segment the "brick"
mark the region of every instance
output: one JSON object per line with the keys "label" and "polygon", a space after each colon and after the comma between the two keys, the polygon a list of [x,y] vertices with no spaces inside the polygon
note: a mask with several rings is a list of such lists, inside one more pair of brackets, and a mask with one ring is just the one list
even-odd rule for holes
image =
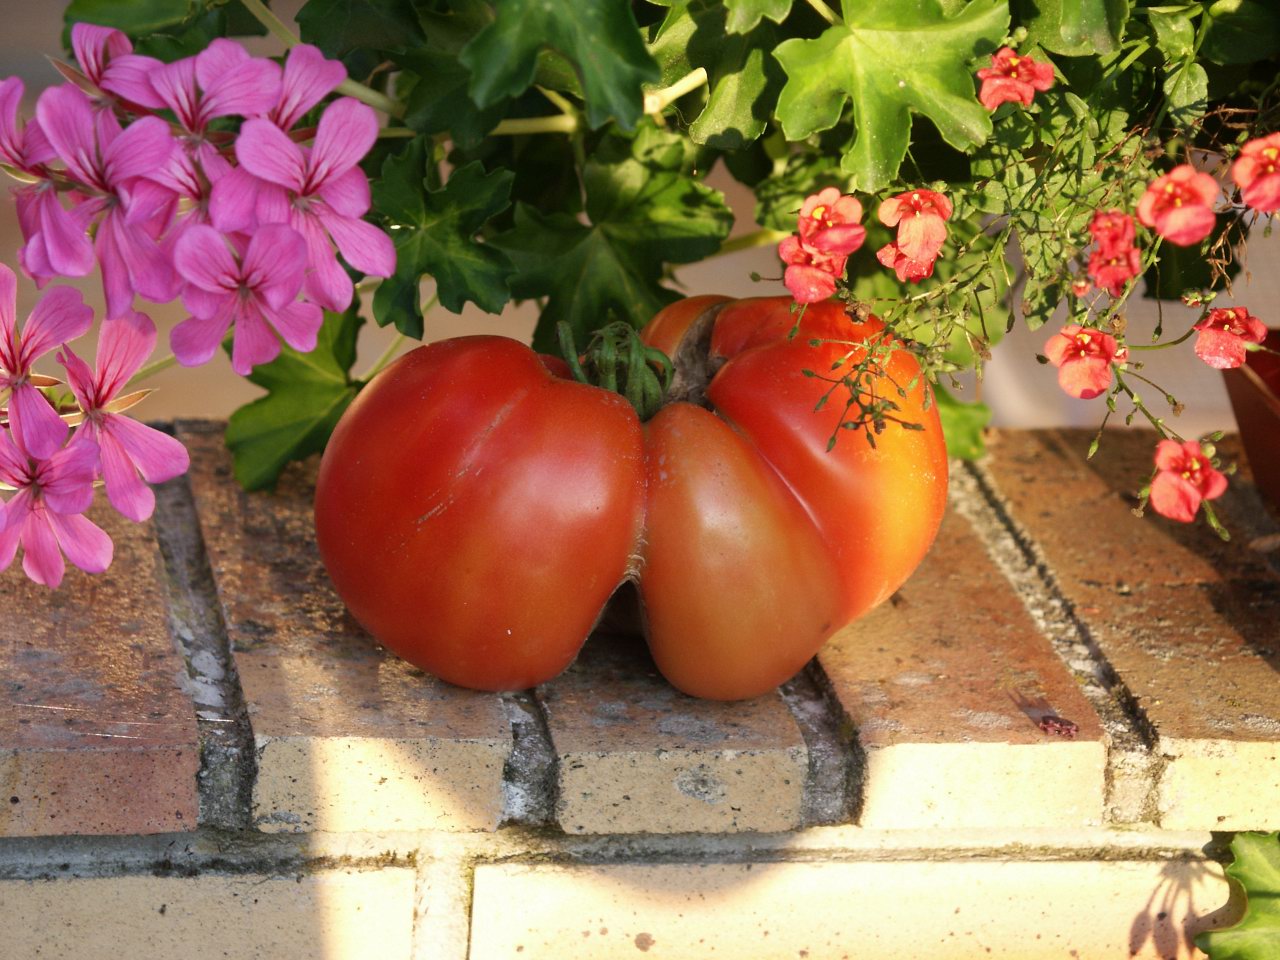
{"label": "brick", "polygon": [[1112,960],[1117,956],[1169,960],[1193,955],[1189,940],[1200,928],[1231,923],[1234,915],[1209,916],[1229,895],[1219,865],[1202,862],[1020,862],[975,860],[944,862],[890,862],[621,865],[571,867],[494,865],[476,869],[470,960],[611,958],[648,952],[668,958],[736,957],[883,960],[928,956],[931,960],[968,960],[975,956],[1021,960]]}
{"label": "brick", "polygon": [[105,955],[127,956],[132,960],[258,960],[265,957],[323,957],[329,960],[409,960],[412,939],[414,871],[399,867],[374,871],[336,870],[309,875],[164,877],[142,876],[65,880],[0,881],[0,937],[6,960],[56,957],[60,960],[98,960]]}
{"label": "brick", "polygon": [[[1131,514],[1135,491],[1150,476],[1155,438],[1149,431],[1109,432],[1093,461],[1083,459],[1091,435],[1082,431],[1001,434],[985,469],[1013,519],[1038,551],[1060,590],[1153,731],[1163,764],[1155,800],[1157,822],[1169,829],[1275,829],[1280,823],[1280,650],[1280,583],[1255,551],[1242,542],[1222,543],[1205,524],[1183,525],[1149,514],[1140,520]],[[1245,511],[1248,480],[1240,476],[1218,506],[1228,516]],[[1230,458],[1235,450],[1230,441],[1220,446]]]}
{"label": "brick", "polygon": [[274,492],[244,493],[235,483],[221,438],[211,426],[185,425],[179,434],[192,453],[191,485],[258,751],[258,771],[253,793],[254,820],[265,831],[495,830],[502,814],[502,771],[511,750],[512,734],[498,696],[452,687],[411,667],[377,645],[350,616],[331,587],[316,551],[311,507],[316,461],[290,467]]}
{"label": "brick", "polygon": [[726,703],[694,699],[676,691],[660,677],[640,640],[593,636],[571,669],[539,689],[559,765],[559,794],[555,816],[568,833],[776,831],[799,826],[808,760],[803,737],[777,693],[742,702]]}
{"label": "brick", "polygon": [[196,829],[198,813],[196,775],[200,764],[195,707],[180,685],[185,669],[168,633],[160,560],[150,524],[135,524],[122,518],[100,498],[88,516],[114,539],[115,561],[106,574],[91,576],[69,566],[62,585],[56,592],[28,581],[17,562],[0,575],[0,808],[0,837],[66,835],[145,834]]}
{"label": "brick", "polygon": [[[895,597],[835,636],[818,656],[838,698],[854,724],[865,756],[864,795],[859,824],[872,829],[1018,827],[1097,824],[1102,816],[1106,758],[1105,737],[1099,719],[1006,580],[995,567],[968,521],[953,509],[948,512],[930,554]],[[1045,713],[1067,718],[1079,727],[1075,740],[1047,734],[1037,724]]]}

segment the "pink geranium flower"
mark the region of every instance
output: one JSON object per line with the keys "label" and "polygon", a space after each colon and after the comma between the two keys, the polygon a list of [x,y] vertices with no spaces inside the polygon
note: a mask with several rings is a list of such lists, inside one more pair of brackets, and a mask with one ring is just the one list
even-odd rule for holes
{"label": "pink geranium flower", "polygon": [[107,534],[81,514],[91,505],[98,452],[92,440],[79,438],[46,458],[30,458],[4,430],[0,430],[0,481],[18,490],[15,496],[0,507],[0,571],[10,566],[19,545],[24,549],[23,569],[33,581],[54,588],[60,586],[65,570],[63,554],[78,568],[94,574],[104,571],[112,563],[113,545]]}
{"label": "pink geranium flower", "polygon": [[268,224],[255,231],[241,259],[234,257],[223,236],[210,226],[193,225],[175,246],[173,262],[187,284],[181,298],[193,315],[172,330],[170,343],[178,362],[188,367],[209,361],[232,324],[235,328],[231,367],[240,375],[248,375],[254,366],[271,361],[280,353],[280,344],[273,329],[293,348],[305,353],[314,349],[324,314],[316,304],[295,301],[303,285],[307,244],[295,230],[282,224]]}
{"label": "pink geranium flower", "polygon": [[1218,369],[1237,368],[1245,362],[1248,343],[1260,344],[1266,339],[1267,329],[1260,319],[1251,315],[1245,307],[1213,308],[1194,327],[1199,333],[1195,347],[1195,354],[1211,367]]}
{"label": "pink geranium flower", "polygon": [[1262,212],[1271,213],[1280,211],[1280,131],[1267,136],[1250,140],[1243,145],[1231,169],[1233,179],[1242,191],[1242,199],[1246,205]]}
{"label": "pink geranium flower", "polygon": [[848,257],[861,246],[866,236],[866,228],[859,224],[863,211],[860,202],[851,195],[841,195],[837,188],[829,187],[805,199],[798,218],[798,229],[800,240],[822,254]]}
{"label": "pink geranium flower", "polygon": [[94,440],[100,453],[100,470],[109,500],[118,512],[137,523],[146,520],[154,511],[155,497],[149,486],[179,476],[189,468],[189,456],[184,446],[175,438],[115,411],[118,394],[155,348],[156,328],[148,316],[137,312],[130,317],[105,321],[100,330],[94,370],[66,346],[57,357],[67,371],[69,384],[85,414],[80,433]]}
{"label": "pink geranium flower", "polygon": [[947,236],[945,222],[951,216],[953,209],[951,202],[945,195],[931,190],[920,189],[900,194],[882,201],[878,211],[879,220],[888,227],[897,227],[896,245],[905,257],[914,260],[935,260]]}
{"label": "pink geranium flower", "polygon": [[175,145],[165,122],[155,117],[140,118],[123,130],[111,111],[94,111],[87,97],[78,88],[66,85],[44,91],[37,104],[37,116],[44,132],[82,192],[70,227],[46,238],[49,262],[33,264],[38,274],[45,266],[51,274],[81,275],[64,270],[67,263],[83,263],[90,243],[84,227],[100,217],[92,247],[101,268],[109,318],[129,313],[135,291],[154,302],[168,302],[177,294],[177,283],[171,265],[155,239],[171,214],[172,195],[149,181],[166,163]]}
{"label": "pink geranium flower", "polygon": [[1039,63],[1028,56],[1019,56],[1012,48],[1004,47],[992,55],[992,65],[977,72],[977,77],[983,81],[979,93],[979,100],[985,108],[992,111],[1005,102],[1016,102],[1030,107],[1036,91],[1047,91],[1054,84],[1054,73],[1052,65]]}
{"label": "pink geranium flower", "polygon": [[1112,377],[1111,364],[1127,360],[1127,350],[1119,346],[1114,336],[1101,331],[1074,325],[1066,325],[1045,344],[1045,355],[1057,369],[1060,387],[1070,396],[1082,399],[1090,399],[1101,394],[1109,387]]}
{"label": "pink geranium flower", "polygon": [[1213,177],[1197,170],[1189,164],[1181,164],[1151,183],[1138,203],[1137,212],[1139,220],[1171,243],[1181,246],[1189,246],[1198,243],[1211,233],[1215,224],[1215,217],[1212,207],[1221,192]]}
{"label": "pink geranium flower", "polygon": [[798,303],[805,304],[825,300],[835,293],[837,280],[844,276],[847,256],[825,254],[805,244],[798,235],[793,234],[780,242],[778,252],[780,257],[787,266],[783,278],[784,284]]}
{"label": "pink geranium flower", "polygon": [[280,128],[265,118],[247,120],[236,142],[236,154],[242,168],[265,183],[256,191],[230,189],[236,181],[227,180],[228,188],[213,190],[212,221],[222,230],[242,229],[256,221],[262,223],[287,223],[305,239],[307,254],[306,296],[330,310],[341,311],[349,307],[353,294],[353,281],[338,263],[333,247],[334,243],[350,265],[370,276],[388,277],[395,271],[395,248],[388,234],[361,219],[370,206],[368,179],[356,164],[372,147],[377,135],[377,119],[371,107],[344,97],[331,104],[320,119],[313,148],[307,150],[292,141]]}
{"label": "pink geranium flower", "polygon": [[1215,499],[1223,494],[1227,487],[1226,477],[1214,468],[1199,443],[1192,441],[1161,440],[1157,445],[1155,463],[1158,471],[1151,485],[1150,504],[1157,513],[1180,522],[1192,522],[1203,500]]}
{"label": "pink geranium flower", "polygon": [[8,266],[0,263],[0,391],[9,390],[8,415],[10,428],[21,449],[38,459],[45,459],[62,445],[69,429],[31,380],[35,360],[67,341],[83,335],[92,324],[93,310],[84,303],[79,291],[65,287],[55,288],[44,295],[34,308],[19,333],[16,316],[16,276]]}
{"label": "pink geranium flower", "polygon": [[309,44],[297,44],[290,48],[284,67],[279,98],[266,117],[284,131],[288,131],[310,110],[347,78],[346,68],[340,61],[327,59],[319,49]]}
{"label": "pink geranium flower", "polygon": [[162,109],[165,105],[156,95],[149,82],[149,75],[163,63],[153,58],[134,54],[130,39],[120,30],[77,21],[71,28],[71,43],[76,60],[93,90],[87,92],[104,94],[98,100],[97,105],[104,108],[113,107],[112,100],[118,101],[128,108]]}

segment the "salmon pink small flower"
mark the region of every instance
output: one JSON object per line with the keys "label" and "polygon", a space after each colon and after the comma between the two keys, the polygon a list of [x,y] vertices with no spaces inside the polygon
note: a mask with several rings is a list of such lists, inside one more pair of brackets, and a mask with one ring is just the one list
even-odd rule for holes
{"label": "salmon pink small flower", "polygon": [[1260,344],[1265,340],[1267,329],[1260,319],[1251,315],[1245,307],[1213,308],[1194,327],[1199,333],[1195,347],[1195,354],[1212,368],[1227,369],[1240,367],[1245,361],[1247,349],[1246,345],[1250,343]]}
{"label": "salmon pink small flower", "polygon": [[1168,173],[1159,177],[1150,184],[1137,206],[1138,219],[1145,225],[1153,229],[1166,240],[1178,246],[1190,246],[1198,243],[1211,233],[1215,224],[1215,216],[1212,208],[1221,191],[1213,176],[1197,170],[1189,164],[1181,164]]}
{"label": "salmon pink small flower", "polygon": [[1058,370],[1059,385],[1070,396],[1082,399],[1091,399],[1106,391],[1112,380],[1111,364],[1124,362],[1127,358],[1127,350],[1119,346],[1114,336],[1098,330],[1074,325],[1066,325],[1045,344],[1045,356]]}
{"label": "salmon pink small flower", "polygon": [[799,237],[804,243],[823,254],[841,256],[848,256],[861,247],[866,235],[865,227],[859,224],[863,211],[860,201],[850,195],[843,195],[832,186],[806,198],[802,206],[798,220]]}
{"label": "salmon pink small flower", "polygon": [[1112,209],[1104,211],[1096,211],[1088,227],[1092,240],[1100,249],[1108,251],[1132,247],[1136,237],[1136,230],[1133,219],[1130,215],[1118,209]]}
{"label": "salmon pink small flower", "polygon": [[876,254],[878,260],[885,266],[894,270],[899,280],[903,282],[918,282],[932,275],[936,257],[921,260],[908,257],[901,249],[895,241],[879,249]]}
{"label": "salmon pink small flower", "polygon": [[9,390],[8,417],[13,436],[22,450],[38,459],[46,459],[65,442],[68,427],[30,379],[35,360],[66,342],[84,334],[92,324],[93,310],[84,303],[80,292],[68,287],[58,287],[47,292],[35,306],[19,333],[16,316],[16,276],[8,266],[0,263],[0,391]]}
{"label": "salmon pink small flower", "polygon": [[67,346],[57,356],[68,373],[68,382],[85,416],[79,432],[95,441],[100,455],[100,471],[109,501],[118,512],[137,523],[148,519],[154,510],[155,496],[147,484],[160,483],[187,472],[190,457],[180,440],[112,410],[112,403],[152,352],[156,339],[156,327],[147,315],[135,312],[132,316],[104,321],[100,329],[94,370]]}
{"label": "salmon pink small flower", "polygon": [[932,261],[936,258],[947,236],[945,221],[949,219],[953,210],[951,202],[945,195],[931,190],[921,189],[896,195],[883,201],[878,210],[878,217],[885,226],[897,227],[896,246],[907,259],[920,261]]}
{"label": "salmon pink small flower", "polygon": [[1099,288],[1106,289],[1112,297],[1119,297],[1128,281],[1141,273],[1141,256],[1134,244],[1136,229],[1132,217],[1120,210],[1097,211],[1088,228],[1095,245],[1086,268],[1086,273]]}
{"label": "salmon pink small flower", "polygon": [[65,570],[63,554],[77,567],[91,573],[100,573],[110,566],[114,547],[108,535],[82,514],[92,505],[97,449],[92,440],[78,437],[46,458],[33,458],[0,428],[0,480],[18,491],[0,510],[0,571],[11,565],[19,545],[24,549],[23,569],[33,581],[54,588],[60,586]]}
{"label": "salmon pink small flower", "polygon": [[827,299],[835,293],[837,280],[844,276],[847,257],[840,255],[828,255],[809,247],[796,235],[791,235],[780,242],[778,252],[780,257],[787,266],[784,275],[784,284],[798,303],[805,304]]}
{"label": "salmon pink small flower", "polygon": [[1036,91],[1048,91],[1054,84],[1054,73],[1052,65],[1039,63],[1028,56],[1019,56],[1012,48],[1004,47],[992,55],[992,65],[977,72],[977,77],[983,81],[979,93],[979,100],[985,108],[992,111],[1005,102],[1016,102],[1030,107]]}
{"label": "salmon pink small flower", "polygon": [[1172,440],[1162,440],[1156,445],[1155,462],[1158,471],[1151,485],[1149,502],[1156,512],[1170,519],[1181,522],[1192,522],[1203,500],[1215,499],[1223,494],[1227,487],[1227,478],[1212,466],[1210,458],[1206,456],[1200,444],[1194,441],[1179,442]]}
{"label": "salmon pink small flower", "polygon": [[1245,142],[1231,169],[1233,179],[1242,192],[1242,199],[1246,205],[1262,212],[1273,213],[1280,211],[1280,132]]}

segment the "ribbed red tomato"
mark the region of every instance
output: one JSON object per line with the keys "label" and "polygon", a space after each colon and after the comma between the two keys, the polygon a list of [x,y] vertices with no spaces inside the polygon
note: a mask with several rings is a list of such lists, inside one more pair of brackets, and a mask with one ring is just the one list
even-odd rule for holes
{"label": "ribbed red tomato", "polygon": [[551,363],[515,341],[496,337],[464,337],[419,348],[394,363],[360,394],[336,428],[321,464],[316,497],[317,536],[322,559],[350,611],[382,644],[427,671],[462,686],[491,690],[526,688],[554,677],[572,661],[615,589],[627,579],[637,583],[647,638],[658,668],[675,687],[697,696],[728,700],[760,695],[796,673],[834,632],[889,596],[916,567],[933,540],[946,503],[947,459],[936,412],[925,408],[915,360],[904,349],[891,352],[875,391],[898,402],[897,417],[925,428],[911,431],[889,423],[872,448],[858,430],[844,430],[834,449],[826,450],[845,406],[835,398],[814,412],[829,384],[803,370],[823,373],[883,327],[873,319],[857,323],[835,302],[810,305],[794,339],[790,299],[694,297],[663,310],[642,333],[646,342],[682,359],[700,356],[711,378],[692,399],[671,401],[643,425],[622,396],[564,378]]}

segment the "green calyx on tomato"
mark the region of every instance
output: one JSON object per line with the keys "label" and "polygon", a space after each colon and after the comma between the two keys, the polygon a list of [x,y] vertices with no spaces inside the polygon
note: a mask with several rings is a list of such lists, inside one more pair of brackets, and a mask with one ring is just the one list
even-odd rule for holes
{"label": "green calyx on tomato", "polygon": [[946,502],[947,458],[937,415],[910,350],[887,351],[858,381],[873,397],[894,397],[893,416],[922,429],[886,428],[870,443],[827,443],[836,430],[862,431],[837,404],[820,402],[831,386],[804,370],[836,371],[879,350],[888,334],[875,317],[853,318],[836,301],[810,305],[794,338],[790,298],[693,297],[670,305],[641,331],[643,346],[673,358],[675,369],[665,403],[645,422],[620,394],[580,383],[561,359],[540,356],[515,340],[466,336],[413,350],[385,370],[352,402],[325,451],[316,492],[317,538],[322,558],[351,613],[381,642],[408,661],[452,683],[489,690],[526,688],[544,682],[568,667],[620,584],[636,584],[645,634],[657,666],[673,685],[691,695],[728,700],[761,695],[798,672],[828,638],[896,590],[921,560],[936,534]]}
{"label": "green calyx on tomato", "polygon": [[576,381],[622,394],[636,411],[641,421],[647,421],[664,405],[674,371],[672,360],[661,350],[645,345],[635,327],[618,319],[595,332],[585,351],[580,355],[574,345],[572,329],[568,322],[562,320],[556,327],[562,354]]}

